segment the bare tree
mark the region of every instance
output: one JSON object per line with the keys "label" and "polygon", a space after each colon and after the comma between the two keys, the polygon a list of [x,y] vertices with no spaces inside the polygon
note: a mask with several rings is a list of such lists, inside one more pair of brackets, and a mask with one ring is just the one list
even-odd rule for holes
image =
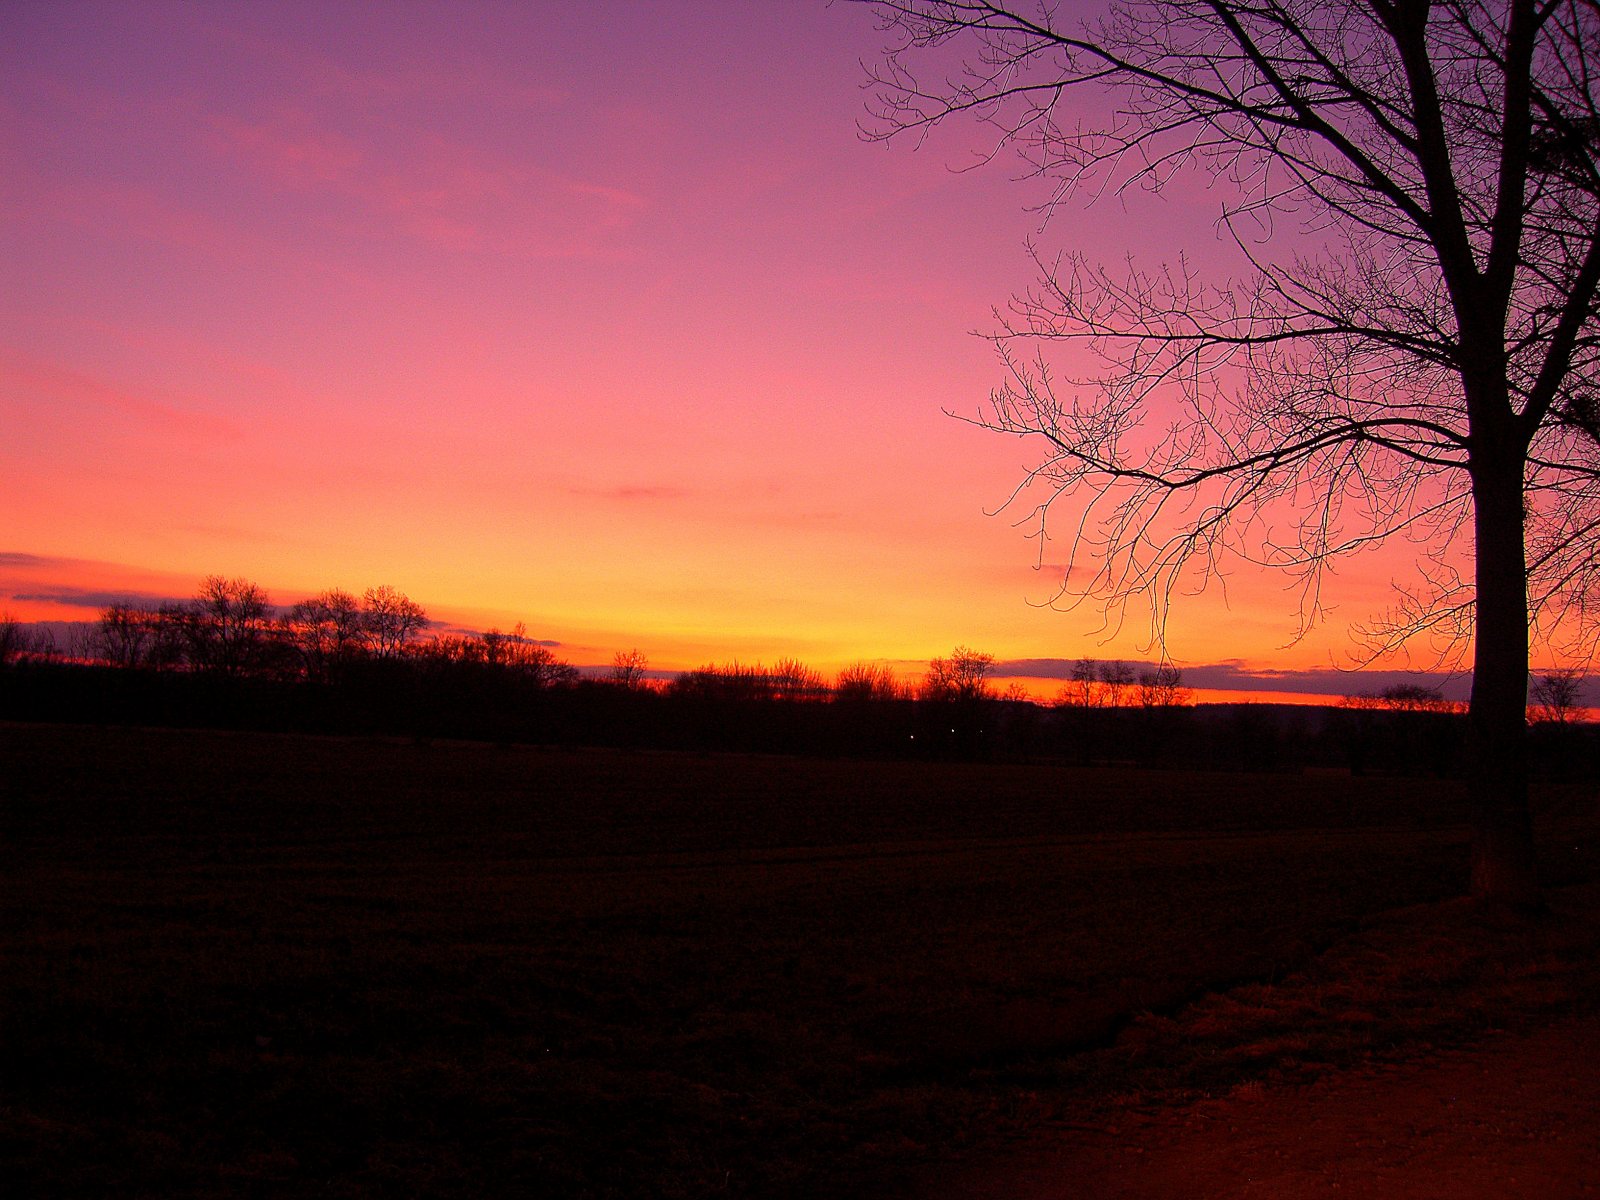
{"label": "bare tree", "polygon": [[[52,625],[40,622],[32,625],[31,629],[23,629],[20,644],[20,656],[35,662],[58,662],[67,656],[63,649],[56,630]],[[64,635],[70,640],[71,633]]]}
{"label": "bare tree", "polygon": [[481,665],[486,662],[488,650],[482,635],[467,636],[456,634],[434,636],[419,644],[416,649],[417,656],[425,663],[431,665]]}
{"label": "bare tree", "polygon": [[668,693],[678,696],[706,700],[743,702],[770,699],[772,695],[770,674],[761,663],[745,664],[736,660],[726,664],[707,664],[694,670],[680,673],[670,682]]}
{"label": "bare tree", "polygon": [[228,676],[245,675],[259,668],[267,651],[272,611],[266,592],[258,585],[246,579],[212,575],[202,580],[196,598],[181,608],[166,606],[163,619],[181,633],[188,660],[197,669]]}
{"label": "bare tree", "polygon": [[111,665],[127,669],[136,669],[147,665],[156,639],[158,614],[129,602],[111,604],[103,610],[91,636],[91,653]]}
{"label": "bare tree", "polygon": [[1128,663],[1119,660],[1102,663],[1100,667],[1099,678],[1103,691],[1105,705],[1111,707],[1122,707],[1130,702],[1133,688],[1137,680],[1135,669]]}
{"label": "bare tree", "polygon": [[1570,724],[1576,721],[1582,706],[1583,675],[1575,669],[1567,668],[1554,670],[1544,674],[1535,681],[1531,690],[1534,703],[1530,715],[1537,721],[1562,725]]}
{"label": "bare tree", "polygon": [[364,630],[371,653],[380,658],[392,658],[400,655],[408,643],[429,625],[426,613],[421,606],[391,586],[384,585],[366,590],[362,603]]}
{"label": "bare tree", "polygon": [[196,620],[192,605],[176,602],[166,601],[159,604],[154,614],[154,639],[147,655],[147,664],[159,670],[179,669],[186,665],[199,665],[191,662],[190,645],[193,634],[192,628]]}
{"label": "bare tree", "polygon": [[[1593,389],[1600,262],[1600,9],[1590,0],[1127,0],[1080,29],[1057,19],[1052,3],[869,0],[893,38],[876,78],[876,136],[916,133],[960,115],[987,122],[996,152],[1010,146],[1051,189],[1049,204],[1210,172],[1224,230],[1239,252],[1241,277],[1206,288],[1185,261],[1155,273],[1109,271],[1078,255],[1036,255],[1042,282],[1003,313],[995,338],[1009,375],[978,422],[1037,442],[1042,457],[1020,490],[1039,526],[1065,524],[1075,542],[1064,599],[1094,599],[1120,620],[1132,598],[1148,600],[1156,637],[1181,577],[1203,582],[1231,557],[1299,573],[1302,627],[1321,616],[1319,588],[1329,562],[1391,537],[1416,544],[1423,573],[1370,633],[1374,652],[1428,634],[1450,655],[1472,654],[1473,892],[1517,904],[1537,903],[1526,780],[1525,710],[1530,638],[1571,639],[1567,652],[1592,655],[1600,560],[1600,406]],[[1061,341],[1085,345],[1105,366],[1096,376],[1057,382],[1046,354]],[[1109,93],[1117,102],[1097,127],[1073,101]],[[951,75],[944,49],[964,47],[964,65]]]}
{"label": "bare tree", "polygon": [[14,662],[19,660],[28,647],[28,639],[21,625],[9,611],[0,615],[0,668],[4,668]]}
{"label": "bare tree", "polygon": [[1446,698],[1440,689],[1421,684],[1400,683],[1391,685],[1381,690],[1377,696],[1378,706],[1389,711],[1411,712],[1448,713],[1455,710],[1453,703]]}
{"label": "bare tree", "polygon": [[648,667],[648,658],[641,650],[634,648],[627,651],[618,651],[613,657],[609,677],[610,682],[631,690],[641,688],[644,684],[646,671]]}
{"label": "bare tree", "polygon": [[1192,693],[1183,686],[1182,671],[1172,664],[1164,663],[1139,671],[1138,676],[1138,697],[1140,706],[1146,709],[1183,707],[1190,703]]}
{"label": "bare tree", "polygon": [[[473,656],[474,660],[495,668],[516,669],[534,657],[525,645],[525,626],[520,622],[508,633],[494,627],[478,635],[479,653]],[[554,657],[546,647],[536,647],[550,657]]]}
{"label": "bare tree", "polygon": [[342,666],[363,652],[367,621],[360,603],[351,593],[335,588],[293,605],[287,617],[290,638],[301,657],[306,675],[313,680],[326,680],[335,675]]}
{"label": "bare tree", "polygon": [[782,658],[775,663],[769,675],[774,698],[794,700],[818,700],[826,697],[829,690],[825,679],[820,672],[793,658]]}
{"label": "bare tree", "polygon": [[529,637],[524,623],[518,621],[508,633],[493,628],[479,637],[483,649],[480,661],[521,678],[540,688],[569,685],[577,681],[579,674],[577,669],[559,658],[551,647]]}
{"label": "bare tree", "polygon": [[1086,657],[1075,661],[1072,665],[1067,681],[1058,693],[1056,703],[1063,707],[1094,708],[1102,706],[1104,702],[1104,694],[1100,684],[1100,665],[1097,660]]}
{"label": "bare tree", "polygon": [[878,702],[900,699],[904,693],[902,687],[893,670],[887,664],[860,662],[848,666],[841,670],[835,682],[834,691],[834,700],[846,702]]}
{"label": "bare tree", "polygon": [[770,669],[759,662],[746,664],[736,661],[726,664],[708,664],[696,670],[682,673],[673,680],[669,690],[676,695],[731,701],[821,700],[828,694],[827,683],[819,672],[794,659],[780,659]]}
{"label": "bare tree", "polygon": [[923,698],[940,701],[973,702],[992,698],[993,690],[986,677],[995,660],[992,655],[979,652],[965,646],[957,646],[948,658],[931,659],[923,687]]}
{"label": "bare tree", "polygon": [[1074,662],[1071,667],[1067,682],[1058,693],[1056,702],[1059,706],[1088,708],[1119,707],[1131,703],[1135,684],[1140,681],[1134,666],[1119,660],[1104,662],[1085,657]]}

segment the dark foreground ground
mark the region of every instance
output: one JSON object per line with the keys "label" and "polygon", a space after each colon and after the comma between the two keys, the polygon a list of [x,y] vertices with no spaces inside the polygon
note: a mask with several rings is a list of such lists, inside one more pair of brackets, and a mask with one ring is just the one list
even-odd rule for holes
{"label": "dark foreground ground", "polygon": [[1541,849],[1555,904],[1545,920],[1496,924],[1450,898],[1466,877],[1460,791],[1434,781],[826,761],[0,725],[0,1035],[0,1170],[27,1196],[851,1196],[927,1190],[929,1178],[1112,1113],[1288,1084],[1584,1012],[1597,990],[1599,825],[1593,788],[1554,784],[1540,791]]}
{"label": "dark foreground ground", "polygon": [[931,1179],[928,1196],[951,1200],[1591,1200],[1600,1193],[1600,1015],[1592,1013],[1525,1030],[1498,1030],[1464,1046],[1415,1053],[1402,1061],[1360,1065],[1299,1084],[1244,1083],[1230,1090],[1181,1103],[1137,1104],[1098,1114],[1094,1121],[1055,1126],[1032,1143]]}

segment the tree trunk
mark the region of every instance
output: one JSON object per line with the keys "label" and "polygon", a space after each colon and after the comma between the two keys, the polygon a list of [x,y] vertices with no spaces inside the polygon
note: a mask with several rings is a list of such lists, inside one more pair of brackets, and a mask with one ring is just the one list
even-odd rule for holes
{"label": "tree trunk", "polygon": [[1529,650],[1522,457],[1498,438],[1488,438],[1486,450],[1474,456],[1473,479],[1476,567],[1475,659],[1470,711],[1471,748],[1469,790],[1474,822],[1470,888],[1474,896],[1520,908],[1537,907],[1539,895],[1535,872],[1527,774],[1526,713]]}

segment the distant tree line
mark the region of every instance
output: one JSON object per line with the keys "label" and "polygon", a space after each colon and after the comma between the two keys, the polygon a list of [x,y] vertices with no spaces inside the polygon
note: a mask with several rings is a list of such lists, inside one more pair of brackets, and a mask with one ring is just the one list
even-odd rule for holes
{"label": "distant tree line", "polygon": [[1186,706],[1192,702],[1192,694],[1183,686],[1182,671],[1167,662],[1138,670],[1124,661],[1100,661],[1090,658],[1082,658],[1073,663],[1067,683],[1058,691],[1058,705],[1077,708],[1114,708],[1132,705],[1149,708]]}
{"label": "distant tree line", "polygon": [[[831,679],[799,661],[711,663],[661,679],[638,648],[617,652],[606,672],[586,676],[518,623],[508,630],[437,631],[422,606],[387,584],[355,594],[334,588],[279,610],[251,580],[210,575],[189,601],[158,604],[112,603],[69,652],[31,639],[15,621],[1,620],[0,718],[240,727],[547,743],[606,744],[715,750],[982,759],[1052,757],[1089,764],[1262,769],[1316,766],[1355,771],[1452,773],[1461,760],[1465,730],[1459,707],[1429,688],[1408,684],[1347,698],[1341,708],[1304,711],[1245,705],[1196,707],[1177,667],[1079,659],[1051,704],[1038,704],[1015,684],[1001,692],[993,680],[994,656],[963,645],[930,661],[920,681],[902,679],[884,662],[854,662]],[[1595,731],[1577,724],[1582,677],[1559,671],[1536,682],[1530,712],[1550,761],[1570,761]]]}
{"label": "distant tree line", "polygon": [[89,640],[88,653],[110,665],[124,669],[191,670],[229,676],[267,675],[325,680],[356,659],[397,657],[408,652],[429,621],[423,608],[391,586],[368,588],[361,599],[335,588],[276,613],[262,587],[245,579],[208,576],[192,600],[149,608],[118,602],[103,609]]}

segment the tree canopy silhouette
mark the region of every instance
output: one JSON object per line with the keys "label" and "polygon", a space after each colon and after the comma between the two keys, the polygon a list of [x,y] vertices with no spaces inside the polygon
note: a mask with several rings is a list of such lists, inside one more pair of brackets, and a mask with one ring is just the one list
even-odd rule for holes
{"label": "tree canopy silhouette", "polygon": [[[1600,248],[1599,10],[1593,0],[1128,0],[1080,27],[1052,3],[867,0],[892,40],[874,76],[872,136],[914,135],[953,118],[974,117],[1051,187],[1051,204],[1125,188],[1159,189],[1194,171],[1212,175],[1222,227],[1239,253],[1240,277],[1204,283],[1185,260],[1154,273],[1109,270],[1079,254],[1036,255],[1040,283],[1002,312],[994,337],[1008,374],[978,423],[1035,441],[1041,457],[1016,494],[1038,526],[1065,524],[1074,546],[1063,598],[1097,600],[1119,621],[1133,598],[1148,600],[1156,633],[1182,580],[1204,581],[1231,556],[1299,573],[1302,627],[1321,616],[1319,585],[1330,562],[1389,538],[1415,544],[1421,571],[1388,615],[1366,630],[1375,653],[1426,634],[1473,668],[1474,893],[1522,904],[1536,900],[1524,748],[1531,638],[1567,638],[1566,653],[1592,655],[1600,560],[1600,408],[1594,388]],[[1102,369],[1084,378],[1057,379],[1049,357],[1062,342],[1086,346]]]}
{"label": "tree canopy silhouette", "polygon": [[937,657],[931,660],[922,688],[923,698],[936,701],[971,703],[993,698],[993,687],[987,679],[994,662],[993,655],[963,646],[957,646],[948,657]]}

